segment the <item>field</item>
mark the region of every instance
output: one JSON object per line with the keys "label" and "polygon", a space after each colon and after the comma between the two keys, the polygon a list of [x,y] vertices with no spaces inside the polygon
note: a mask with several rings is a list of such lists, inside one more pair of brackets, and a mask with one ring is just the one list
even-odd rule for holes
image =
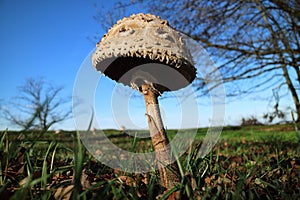
{"label": "field", "polygon": [[[165,191],[159,184],[159,173],[154,170],[150,173],[139,174],[127,173],[110,168],[97,161],[85,148],[80,141],[78,132],[64,131],[57,133],[50,131],[43,133],[37,131],[27,132],[1,131],[0,144],[1,169],[0,178],[0,193],[1,199],[128,199],[167,199],[171,192],[178,191],[182,199],[300,199],[300,142],[292,125],[276,125],[268,126],[225,127],[217,144],[211,153],[203,158],[197,157],[200,144],[206,133],[207,129],[199,129],[193,145],[178,161],[181,170],[182,180],[180,185],[170,191]],[[112,142],[123,149],[134,152],[151,152],[152,148],[150,140],[146,138],[135,138],[117,130],[105,130],[105,133]],[[168,130],[168,137],[173,138],[177,130]]]}

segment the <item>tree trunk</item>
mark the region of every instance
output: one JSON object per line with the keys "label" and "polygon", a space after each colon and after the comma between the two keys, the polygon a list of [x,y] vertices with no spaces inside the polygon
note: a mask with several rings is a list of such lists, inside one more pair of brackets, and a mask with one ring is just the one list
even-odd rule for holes
{"label": "tree trunk", "polygon": [[[299,99],[298,97],[298,102],[299,103],[295,104],[296,108],[297,117],[296,122],[300,124],[300,106]],[[294,68],[297,74],[297,79],[300,85],[300,68],[298,66],[294,66]],[[295,88],[295,92],[297,96],[297,92]],[[293,101],[295,102],[295,100]]]}
{"label": "tree trunk", "polygon": [[300,124],[300,105],[299,100],[297,105],[296,103],[296,108],[297,118],[295,122],[299,124]]}
{"label": "tree trunk", "polygon": [[282,68],[284,77],[285,77],[286,83],[292,95],[295,106],[296,112],[297,114],[296,123],[300,123],[300,104],[296,89],[295,88],[291,80],[286,66],[284,64]]}
{"label": "tree trunk", "polygon": [[[283,71],[283,75],[285,79],[286,85],[287,83],[288,88],[291,93],[294,103],[297,115],[296,123],[299,123],[300,121],[300,102],[297,93],[296,89],[293,84],[290,77],[289,72],[285,63],[285,58],[284,60],[283,52],[279,51],[277,54],[280,62],[281,64],[282,62],[281,67]],[[267,16],[265,8],[262,6],[262,2],[258,1],[258,10],[260,11],[263,18],[266,24],[269,31],[272,36],[274,48],[275,50],[279,50],[280,49],[277,34],[274,30]],[[286,46],[290,46],[285,42],[283,40],[283,42]]]}
{"label": "tree trunk", "polygon": [[[165,187],[167,190],[171,189],[175,186],[180,183],[180,175],[178,166],[176,161],[169,165],[167,164],[175,160],[173,156],[165,130],[163,126],[163,123],[161,118],[159,106],[157,97],[159,96],[158,92],[150,85],[142,85],[142,93],[143,93],[146,105],[146,114],[148,117],[148,124],[152,141],[153,146],[156,156],[156,160],[160,175],[160,179],[161,185]],[[170,199],[175,199],[177,194],[176,192],[168,198]]]}

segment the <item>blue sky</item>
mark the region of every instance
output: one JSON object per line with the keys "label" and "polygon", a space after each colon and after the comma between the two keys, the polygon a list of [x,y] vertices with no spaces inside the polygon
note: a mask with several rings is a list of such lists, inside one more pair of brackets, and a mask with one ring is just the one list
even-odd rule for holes
{"label": "blue sky", "polygon": [[15,95],[16,90],[16,86],[23,84],[25,79],[29,77],[44,77],[48,80],[60,85],[66,86],[66,90],[72,90],[73,78],[76,74],[76,70],[84,58],[94,45],[85,38],[96,32],[99,28],[92,18],[93,10],[91,3],[83,3],[83,1],[16,1],[2,0],[0,3],[0,17],[1,35],[0,39],[1,43],[0,49],[1,61],[0,59],[1,89],[1,96],[7,98]]}
{"label": "blue sky", "polygon": [[[84,60],[91,52],[95,46],[87,37],[92,37],[99,33],[100,38],[106,31],[101,29],[100,25],[92,17],[97,13],[94,5],[95,1],[85,0],[7,0],[0,0],[0,27],[1,31],[0,36],[0,71],[1,77],[0,86],[1,90],[0,97],[1,102],[5,102],[17,95],[17,87],[23,84],[27,78],[34,77],[32,78],[44,77],[46,81],[52,82],[56,84],[64,86],[63,96],[72,96],[73,87],[79,69]],[[248,100],[235,101],[226,105],[226,109],[225,124],[239,124],[241,117],[253,116],[260,117],[263,112],[267,110],[268,101],[253,101],[253,98]],[[104,128],[114,127],[118,126],[111,119],[111,113],[109,106],[98,116],[106,120]],[[144,116],[143,106],[139,109],[133,109],[129,111],[133,119],[144,120],[136,123],[145,126],[146,120]],[[54,128],[69,129],[76,128],[72,119],[64,123],[55,126]],[[209,122],[209,116],[205,115],[207,107],[203,106],[199,109],[204,111],[202,122],[202,126],[207,126]],[[169,117],[173,120],[165,120],[170,127],[176,127],[176,118]],[[0,129],[10,128],[10,124],[2,120],[0,122]],[[114,1],[103,2],[98,1],[98,4],[110,8]],[[108,81],[101,84],[112,84],[112,89],[114,84]],[[100,98],[109,98],[109,95]],[[107,91],[109,87],[104,87]],[[136,13],[140,11],[131,11]]]}
{"label": "blue sky", "polygon": [[[35,78],[40,77],[44,77],[46,81],[52,82],[57,85],[63,85],[65,88],[61,96],[71,96],[74,82],[78,69],[84,59],[90,51],[94,48],[95,44],[91,43],[87,38],[93,36],[97,33],[102,34],[104,33],[93,17],[95,10],[93,6],[93,1],[75,0],[77,1],[66,0],[62,1],[58,0],[47,0],[43,1],[35,0],[24,1],[20,0],[0,0],[0,25],[1,29],[0,40],[0,56],[1,92],[0,99],[8,100],[11,97],[16,96],[17,91],[17,87],[23,84],[27,78],[31,77]],[[6,125],[1,124],[3,128]]]}

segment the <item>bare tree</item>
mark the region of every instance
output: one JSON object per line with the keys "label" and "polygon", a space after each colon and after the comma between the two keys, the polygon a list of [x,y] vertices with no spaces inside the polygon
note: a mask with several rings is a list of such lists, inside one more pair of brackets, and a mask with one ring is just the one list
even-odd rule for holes
{"label": "bare tree", "polygon": [[54,86],[50,84],[46,84],[43,79],[33,79],[31,78],[26,81],[24,85],[20,86],[18,89],[19,92],[17,97],[13,98],[12,102],[10,102],[10,106],[4,109],[4,114],[5,118],[13,124],[18,126],[25,130],[32,129],[40,130],[45,131],[49,129],[53,125],[57,123],[61,122],[65,120],[69,117],[71,113],[71,109],[61,107],[70,100],[67,98],[60,98],[59,95],[63,88],[61,87]]}
{"label": "bare tree", "polygon": [[209,53],[217,65],[219,70],[222,74],[222,80],[215,79],[209,82],[205,81],[212,79],[200,78],[196,81],[196,86],[202,94],[205,94],[211,89],[222,83],[225,84],[228,97],[262,91],[276,87],[282,90],[287,90],[292,97],[295,110],[297,114],[297,122],[300,122],[300,102],[299,98],[300,88],[300,43],[299,39],[300,33],[300,2],[296,0],[250,0],[246,1],[238,0],[227,0],[223,1],[215,0],[207,0],[203,1],[193,0],[183,0],[179,1],[167,0],[129,0],[118,2],[114,7],[114,11],[118,10],[119,12],[102,11],[97,13],[96,19],[100,21],[111,22],[113,18],[119,18],[118,14],[128,14],[128,11],[137,11],[150,12],[168,20],[172,26],[200,42]]}

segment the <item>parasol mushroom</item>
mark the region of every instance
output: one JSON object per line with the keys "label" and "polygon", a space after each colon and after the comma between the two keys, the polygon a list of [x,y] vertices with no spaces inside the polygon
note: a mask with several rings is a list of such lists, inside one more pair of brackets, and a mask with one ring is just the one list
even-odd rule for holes
{"label": "parasol mushroom", "polygon": [[196,71],[189,51],[186,47],[181,34],[170,26],[166,20],[162,20],[160,17],[150,14],[146,14],[140,13],[118,21],[104,36],[98,44],[95,52],[92,57],[92,63],[96,69],[108,77],[118,82],[131,87],[137,90],[143,94],[146,105],[146,114],[148,117],[148,125],[153,146],[156,156],[157,164],[160,174],[160,179],[161,183],[167,190],[170,189],[180,182],[180,175],[177,163],[172,161],[173,156],[161,117],[159,108],[158,97],[167,91],[174,91],[185,87],[191,83],[196,77]]}

